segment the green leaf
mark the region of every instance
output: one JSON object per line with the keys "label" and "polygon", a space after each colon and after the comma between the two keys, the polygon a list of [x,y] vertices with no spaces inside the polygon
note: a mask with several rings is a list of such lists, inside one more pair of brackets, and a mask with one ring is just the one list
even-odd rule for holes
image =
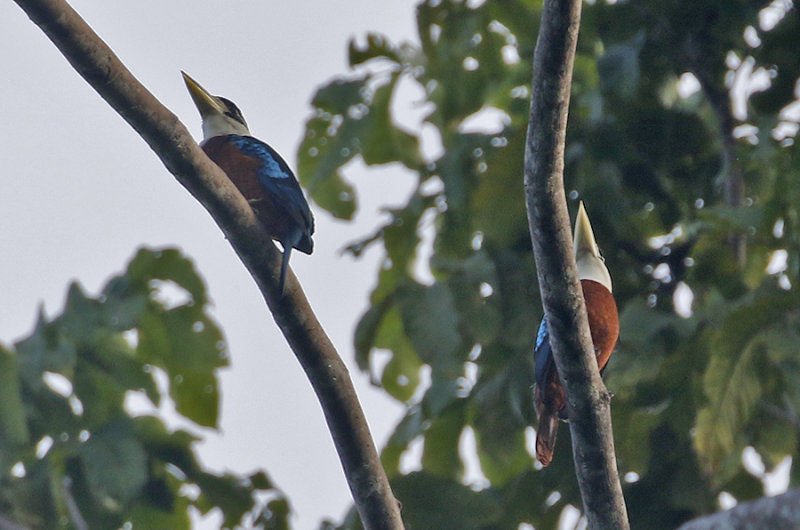
{"label": "green leaf", "polygon": [[152,458],[175,465],[185,473],[189,475],[200,470],[199,465],[192,451],[192,444],[202,439],[184,430],[177,430],[173,432],[169,432],[163,422],[156,416],[139,416],[134,419],[138,439],[140,439],[148,453]]}
{"label": "green leaf", "polygon": [[317,90],[311,101],[311,106],[321,109],[330,113],[343,115],[351,107],[364,101],[364,93],[367,76],[362,76],[352,79],[337,78],[321,88]]}
{"label": "green leaf", "polygon": [[177,411],[202,426],[216,427],[218,418],[218,386],[215,369],[228,365],[220,350],[223,338],[220,329],[196,306],[184,305],[143,318],[140,328],[138,350],[140,356],[148,362],[164,367],[170,377],[169,391],[176,404]]}
{"label": "green leaf", "polygon": [[479,148],[482,156],[476,157],[472,154],[477,175],[477,184],[472,195],[470,206],[470,213],[475,227],[483,233],[485,240],[491,241],[498,246],[505,247],[529,238],[524,192],[520,193],[519,175],[523,172],[522,164],[524,153],[525,140],[523,127],[513,128],[509,127],[495,135],[485,135],[480,145],[473,148],[473,153]]}
{"label": "green leaf", "polygon": [[730,454],[738,455],[747,443],[742,429],[751,419],[757,403],[763,394],[763,362],[767,358],[763,332],[780,320],[781,316],[796,304],[796,296],[779,292],[760,295],[753,301],[731,312],[725,319],[722,326],[714,333],[710,346],[711,358],[704,377],[704,389],[710,403],[698,411],[695,445],[700,454],[712,469],[722,472],[720,479],[736,470],[732,467],[720,469],[725,461],[730,466],[738,466],[737,461],[726,458]]}
{"label": "green leaf", "polygon": [[524,429],[534,414],[531,410],[532,395],[530,391],[533,380],[533,375],[530,368],[521,358],[517,358],[492,378],[480,379],[473,390],[472,411],[474,417],[473,422],[477,443],[478,455],[483,472],[493,485],[501,487],[520,473],[532,467],[533,461],[525,446]]}
{"label": "green leaf", "polygon": [[624,100],[630,100],[635,94],[639,86],[640,69],[639,64],[639,55],[645,43],[645,34],[642,30],[632,39],[624,43],[613,44],[598,61],[598,70],[600,74],[601,87],[607,92],[614,93]]}
{"label": "green leaf", "polygon": [[502,516],[501,505],[487,492],[476,492],[453,480],[417,471],[408,475],[396,477],[391,481],[393,491],[403,506],[403,517],[409,528],[458,528],[463,530],[495,527]]}
{"label": "green leaf", "polygon": [[[77,283],[70,286],[63,313],[49,322],[42,312],[31,336],[16,343],[16,353],[0,347],[0,440],[5,457],[0,484],[0,505],[16,507],[3,513],[33,528],[56,528],[72,518],[67,505],[71,496],[89,527],[116,528],[127,522],[146,528],[190,528],[189,507],[207,510],[220,507],[230,528],[252,520],[265,527],[285,528],[288,505],[263,472],[252,474],[251,478],[230,474],[221,476],[203,470],[191,447],[199,438],[184,431],[169,432],[161,419],[154,417],[131,417],[125,409],[125,399],[131,391],[144,391],[155,404],[161,399],[152,376],[154,366],[163,369],[169,378],[169,389],[179,413],[201,425],[216,425],[219,398],[215,370],[226,364],[221,331],[206,313],[207,297],[204,284],[189,260],[173,250],[153,251],[142,249],[130,263],[127,274],[112,277],[98,298],[89,297]],[[260,509],[257,493],[268,490],[274,498],[274,511]],[[25,466],[25,477],[12,476],[11,469],[17,462]],[[185,495],[184,486],[198,488],[198,499]]]}
{"label": "green leaf", "polygon": [[232,528],[239,524],[243,516],[253,508],[253,502],[252,493],[249,486],[241,484],[241,478],[229,474],[220,476],[204,472],[193,477],[202,492],[202,497],[198,505],[204,513],[215,507],[220,508],[224,515],[223,527]]}
{"label": "green leaf", "polygon": [[133,282],[142,285],[148,285],[152,287],[152,280],[171,281],[187,291],[191,296],[191,304],[202,308],[208,301],[204,282],[195,269],[192,261],[181,254],[177,249],[167,248],[155,250],[147,248],[141,248],[128,266],[126,276]]}
{"label": "green leaf", "polygon": [[47,323],[43,314],[40,314],[33,334],[27,338],[14,344],[19,356],[20,373],[24,382],[35,390],[43,389],[44,383],[42,377],[44,372],[52,372],[64,375],[67,379],[71,379],[76,364],[77,354],[74,344],[61,336],[57,327]]}
{"label": "green leaf", "polygon": [[407,168],[416,169],[421,165],[418,141],[417,137],[397,127],[393,122],[391,114],[390,105],[398,76],[393,76],[391,82],[379,87],[375,90],[370,107],[370,113],[365,120],[370,126],[367,136],[361,138],[362,149],[361,153],[365,163],[369,165],[384,164],[394,162],[402,162]]}
{"label": "green leaf", "polygon": [[424,432],[424,418],[420,406],[416,406],[410,408],[395,428],[381,453],[381,460],[388,477],[391,477],[399,475],[400,458],[410,442]]}
{"label": "green leaf", "polygon": [[391,396],[400,401],[404,402],[411,398],[419,382],[419,375],[420,362],[416,355],[408,353],[403,353],[395,352],[384,368],[381,378],[381,385]]}
{"label": "green leaf", "polygon": [[337,218],[351,220],[357,208],[357,203],[356,201],[357,193],[353,186],[347,182],[336,172],[324,179],[320,180],[313,190],[313,197],[315,202],[322,208],[326,210],[332,215]]}
{"label": "green leaf", "polygon": [[764,492],[764,485],[760,480],[743,469],[741,469],[732,479],[725,484],[725,491],[729,492],[737,501],[741,502],[758,498],[763,496]]}
{"label": "green leaf", "polygon": [[317,91],[312,101],[316,113],[306,122],[306,134],[298,150],[298,178],[315,201],[339,218],[351,219],[357,204],[355,192],[342,178],[339,169],[360,152],[361,140],[370,124],[365,119],[369,101],[366,76],[351,80],[337,79]]}
{"label": "green leaf", "polygon": [[348,81],[338,79],[319,89],[312,102],[316,111],[306,124],[306,135],[298,151],[298,172],[300,180],[318,204],[340,219],[351,219],[357,203],[354,188],[344,181],[341,173],[342,167],[357,155],[361,155],[365,163],[369,165],[399,162],[411,168],[419,168],[421,161],[417,137],[397,127],[391,118],[390,103],[399,75],[395,73],[385,82],[379,86],[365,75]]}
{"label": "green leaf", "polygon": [[459,321],[450,292],[444,284],[436,283],[427,288],[417,284],[406,284],[397,290],[397,303],[400,309],[404,330],[415,350],[422,360],[431,366],[435,373],[451,376],[456,376],[462,373],[465,353],[460,351],[461,339],[458,330]]}
{"label": "green leaf", "polygon": [[366,46],[360,47],[352,37],[348,45],[350,66],[354,67],[376,58],[384,59],[399,64],[401,60],[394,47],[385,36],[377,33],[368,33],[366,39]]}
{"label": "green leaf", "polygon": [[453,401],[459,398],[463,391],[460,381],[445,377],[440,377],[436,374],[432,374],[430,387],[426,391],[421,404],[426,417],[435,417],[441,414],[444,410],[450,406]]}
{"label": "green leaf", "polygon": [[265,530],[290,530],[289,520],[291,513],[290,505],[287,499],[280,498],[269,501],[264,512],[263,516],[256,521],[264,524]]}
{"label": "green leaf", "polygon": [[409,201],[408,205],[403,209],[390,211],[392,217],[390,222],[382,228],[384,244],[391,268],[387,274],[381,276],[379,285],[376,291],[390,292],[394,291],[397,284],[401,283],[410,275],[410,271],[419,241],[418,228],[421,218],[426,209],[432,205],[432,200],[414,194]]}
{"label": "green leaf", "polygon": [[616,457],[619,464],[621,476],[628,471],[633,471],[643,476],[648,470],[648,466],[652,455],[649,441],[653,431],[663,422],[662,413],[663,407],[653,410],[636,406],[635,396],[615,394],[611,407],[615,444]]}
{"label": "green leaf", "polygon": [[20,386],[19,364],[17,355],[0,345],[0,446],[7,448],[4,452],[8,453],[27,443],[30,438]]}
{"label": "green leaf", "polygon": [[464,466],[459,453],[459,445],[465,421],[463,403],[458,406],[453,406],[433,420],[430,427],[426,430],[422,458],[422,465],[427,472],[457,480],[462,476]]}
{"label": "green leaf", "polygon": [[173,505],[171,510],[160,510],[145,504],[135,504],[130,511],[128,518],[134,528],[168,528],[172,530],[188,530],[192,528],[188,507],[189,503],[186,499],[178,497],[175,500],[179,506]]}
{"label": "green leaf", "polygon": [[[60,523],[60,516],[57,506],[57,500],[54,495],[54,489],[53,478],[56,474],[47,460],[32,460],[26,466],[25,478],[5,476],[5,484],[3,490],[4,503],[6,506],[4,515],[10,517],[12,521],[30,528],[57,528]],[[9,467],[4,464],[3,468]]]}
{"label": "green leaf", "polygon": [[92,432],[91,437],[81,447],[79,453],[93,497],[102,506],[107,509],[119,509],[139,494],[147,480],[148,472],[146,454],[140,441],[136,438],[132,421],[124,419],[120,419]]}
{"label": "green leaf", "polygon": [[375,342],[379,329],[387,311],[390,306],[391,298],[386,298],[380,303],[372,305],[362,316],[357,324],[354,336],[354,344],[357,364],[360,370],[365,371],[369,371],[369,363],[370,353]]}
{"label": "green leaf", "polygon": [[405,401],[410,398],[419,382],[419,370],[422,364],[418,355],[413,348],[403,329],[400,312],[394,307],[388,310],[381,323],[377,333],[374,345],[377,348],[384,348],[390,350],[392,357],[386,365],[381,376],[381,383],[384,389],[393,397],[401,401]]}

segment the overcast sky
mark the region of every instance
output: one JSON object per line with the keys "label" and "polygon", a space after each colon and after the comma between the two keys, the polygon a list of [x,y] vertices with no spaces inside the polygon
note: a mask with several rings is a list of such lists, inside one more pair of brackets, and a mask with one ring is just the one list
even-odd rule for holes
{"label": "overcast sky", "polygon": [[[82,80],[40,30],[11,1],[0,4],[0,95],[0,162],[2,227],[0,234],[0,340],[7,345],[31,331],[40,304],[50,316],[61,311],[68,283],[75,278],[94,294],[112,274],[121,270],[139,246],[178,246],[193,259],[207,283],[214,305],[211,311],[226,333],[233,367],[222,373],[222,437],[209,430],[199,452],[210,469],[247,473],[263,467],[294,502],[296,529],[315,528],[324,515],[339,521],[350,502],[349,492],[319,405],[301,369],[282,338],[255,285],[205,210],[176,182],[137,134]],[[414,1],[350,0],[334,4],[318,0],[291,2],[239,1],[235,2],[128,0],[105,2],[82,0],[71,3],[136,76],[200,138],[200,119],[179,75],[182,68],[212,92],[234,100],[242,110],[254,135],[273,145],[293,167],[315,88],[335,75],[346,73],[346,44],[351,37],[378,30],[394,40],[415,40]],[[353,362],[352,333],[373,286],[380,251],[374,250],[359,261],[339,254],[343,246],[377,226],[380,207],[404,203],[412,179],[394,167],[368,173],[356,163],[347,172],[362,196],[356,224],[337,223],[312,204],[317,221],[314,255],[293,254],[292,265],[320,319],[349,366],[379,447],[402,413],[401,408],[370,387]],[[211,529],[219,523],[209,519],[202,527]]]}

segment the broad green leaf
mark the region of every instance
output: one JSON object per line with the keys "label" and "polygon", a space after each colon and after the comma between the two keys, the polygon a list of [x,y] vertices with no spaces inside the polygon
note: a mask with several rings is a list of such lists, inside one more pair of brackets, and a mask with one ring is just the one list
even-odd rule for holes
{"label": "broad green leaf", "polygon": [[74,371],[77,355],[76,349],[73,342],[65,339],[60,333],[57,327],[46,322],[44,315],[40,314],[34,331],[32,335],[14,345],[19,355],[20,374],[24,382],[29,385],[35,390],[41,389],[44,384],[42,377],[44,372],[52,372],[62,374],[70,380]]}
{"label": "broad green leaf", "polygon": [[725,484],[724,489],[728,492],[736,499],[741,502],[746,500],[755,499],[762,496],[764,492],[764,485],[760,480],[743,469],[741,469],[732,479]]}
{"label": "broad green leaf", "polygon": [[141,443],[134,435],[133,423],[129,420],[120,419],[92,432],[91,437],[81,447],[79,453],[89,486],[96,501],[106,509],[119,509],[139,494],[141,489],[147,481],[148,465],[145,451]]}
{"label": "broad green leaf", "polygon": [[396,477],[391,481],[393,491],[404,507],[403,518],[410,528],[457,528],[465,530],[492,527],[502,518],[502,507],[489,492],[475,492],[456,481],[421,472],[417,472],[407,475]]}
{"label": "broad green leaf", "polygon": [[436,283],[428,288],[415,284],[407,284],[399,288],[396,297],[402,319],[404,330],[415,350],[422,360],[431,366],[436,373],[452,376],[459,374],[462,370],[463,354],[460,350],[461,340],[458,331],[458,316],[454,306],[452,296],[446,286],[440,283]]}
{"label": "broad green leaf", "polygon": [[432,417],[439,416],[443,411],[449,407],[454,400],[458,399],[463,392],[460,382],[447,377],[440,377],[435,373],[431,375],[431,384],[423,397],[421,404],[426,417]]}
{"label": "broad green leaf", "polygon": [[418,227],[422,216],[426,209],[431,206],[432,201],[415,194],[404,209],[390,211],[392,218],[390,222],[383,227],[383,239],[389,261],[386,265],[390,266],[393,274],[381,278],[380,289],[387,283],[386,290],[394,291],[395,285],[410,275],[412,263],[420,240],[418,232]]}
{"label": "broad green leaf", "polygon": [[391,358],[384,368],[381,378],[381,386],[393,397],[401,401],[405,401],[410,398],[419,382],[419,370],[422,364],[417,352],[415,351],[404,330],[400,314],[396,307],[392,307],[384,316],[375,338],[374,347],[386,349],[391,352]]}
{"label": "broad green leaf", "polygon": [[616,453],[621,475],[627,472],[633,472],[643,475],[647,472],[650,459],[654,456],[651,452],[650,440],[653,430],[664,421],[660,414],[664,407],[649,409],[635,406],[635,396],[616,394],[613,399],[611,409]]}
{"label": "broad green leaf", "polygon": [[360,103],[364,102],[366,76],[362,76],[352,79],[337,78],[321,88],[317,90],[311,102],[312,106],[332,114],[345,114],[349,108]]}
{"label": "broad green leaf", "polygon": [[400,474],[399,470],[400,458],[402,454],[406,449],[410,442],[424,432],[424,417],[421,407],[415,406],[409,409],[406,414],[396,426],[381,453],[381,460],[388,477],[392,477]]}
{"label": "broad green leaf", "polygon": [[355,211],[357,201],[354,190],[343,179],[340,172],[341,168],[361,151],[361,139],[367,135],[370,124],[365,118],[368,112],[369,94],[365,77],[350,80],[337,79],[318,90],[312,101],[316,113],[306,122],[306,134],[298,150],[298,178],[318,204],[340,218],[350,219]]}
{"label": "broad green leaf", "polygon": [[151,286],[153,280],[171,281],[178,286],[186,290],[191,296],[191,303],[201,309],[208,301],[205,284],[195,269],[193,263],[176,249],[167,248],[154,250],[143,247],[129,264],[126,273],[132,282]]}
{"label": "broad green leaf", "polygon": [[370,60],[378,58],[397,63],[402,61],[393,46],[384,35],[373,33],[369,33],[366,38],[366,44],[362,47],[357,43],[355,39],[351,39],[348,45],[349,51],[349,63],[352,68]]}
{"label": "broad green leaf", "polygon": [[400,162],[412,169],[417,169],[421,164],[417,137],[399,128],[393,122],[390,109],[390,102],[398,79],[395,75],[391,81],[376,89],[373,95],[368,116],[363,120],[369,124],[368,136],[361,138],[361,153],[365,163],[369,165],[385,164],[393,162]]}
{"label": "broad green leaf", "polygon": [[289,519],[290,521],[291,509],[288,500],[284,498],[278,498],[268,502],[266,507],[261,516],[256,521],[256,523],[264,524],[265,530],[290,530]]}
{"label": "broad green leaf", "polygon": [[48,460],[32,460],[26,467],[25,477],[8,477],[4,488],[4,500],[7,507],[6,516],[13,517],[13,521],[31,528],[56,528],[60,523],[60,515],[57,505],[57,500],[54,494],[54,487],[53,483],[54,471]]}
{"label": "broad green leaf", "polygon": [[28,429],[23,399],[21,392],[19,367],[17,355],[0,345],[0,446],[7,448],[4,452],[8,453],[11,448],[16,449],[29,441],[30,433]]}
{"label": "broad green leaf", "polygon": [[184,430],[168,431],[166,426],[159,418],[152,416],[140,416],[134,419],[137,438],[141,440],[150,457],[175,465],[185,473],[190,474],[199,470],[199,465],[192,451],[192,444],[200,440],[200,438]]}
{"label": "broad green leaf", "polygon": [[409,353],[404,353],[395,351],[384,368],[381,378],[381,385],[389,395],[400,401],[406,401],[411,398],[419,382],[419,374],[420,363],[418,357]]}
{"label": "broad green leaf", "polygon": [[750,420],[757,404],[763,395],[762,372],[766,351],[763,333],[787,311],[796,304],[796,297],[783,293],[766,293],[728,315],[719,330],[714,334],[711,344],[711,358],[704,377],[704,389],[710,403],[698,412],[695,446],[700,454],[712,469],[722,472],[722,477],[733,472],[733,468],[719,469],[723,462],[736,466],[736,460],[725,459],[727,455],[738,454],[747,442],[742,429]]}
{"label": "broad green leaf", "polygon": [[163,366],[170,377],[169,391],[176,404],[178,412],[202,426],[216,427],[218,418],[218,386],[215,370],[228,364],[219,350],[223,336],[215,324],[196,307],[185,305],[166,311],[143,320],[140,330],[138,347],[140,355],[149,362]]}
{"label": "broad green leaf", "polygon": [[459,455],[459,445],[465,421],[463,403],[452,407],[432,421],[431,425],[426,431],[422,459],[423,467],[427,472],[457,480],[462,477],[464,465]]}
{"label": "broad green leaf", "polygon": [[640,69],[639,64],[639,55],[645,42],[645,32],[640,32],[632,39],[624,43],[620,43],[610,46],[604,55],[598,59],[598,70],[600,74],[600,84],[606,91],[615,93],[620,98],[629,100],[634,96],[639,86]]}
{"label": "broad green leaf", "polygon": [[483,146],[475,148],[481,150],[482,155],[476,159],[477,185],[472,195],[470,211],[476,229],[480,230],[486,239],[497,245],[504,247],[530,239],[524,200],[525,194],[520,192],[520,177],[524,155],[524,127],[506,128],[498,134],[485,136]]}
{"label": "broad green leaf", "polygon": [[188,508],[190,504],[185,498],[179,497],[172,497],[173,502],[170,506],[170,510],[161,510],[150,505],[137,503],[133,506],[128,517],[134,528],[168,528],[172,530],[180,530],[192,528]]}
{"label": "broad green leaf", "polygon": [[[525,447],[524,429],[531,415],[533,373],[518,360],[508,366],[507,370],[500,372],[491,379],[478,381],[473,391],[472,410],[472,421],[477,441],[478,456],[483,472],[493,485],[501,487],[518,474],[530,468],[534,464]],[[520,397],[526,404],[521,404]]]}
{"label": "broad green leaf", "polygon": [[354,335],[354,344],[357,364],[360,370],[365,371],[369,371],[369,358],[380,326],[390,305],[391,299],[387,298],[380,303],[374,305],[368,309],[360,319],[356,327]]}
{"label": "broad green leaf", "polygon": [[313,191],[313,198],[317,205],[326,210],[332,215],[337,218],[351,220],[357,208],[357,192],[337,171],[324,179],[319,180]]}

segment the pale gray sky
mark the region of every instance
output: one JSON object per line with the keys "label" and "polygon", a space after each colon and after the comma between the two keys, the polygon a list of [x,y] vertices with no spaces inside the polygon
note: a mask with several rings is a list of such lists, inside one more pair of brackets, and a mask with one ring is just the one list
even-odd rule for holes
{"label": "pale gray sky", "polygon": [[[297,529],[315,528],[324,515],[339,521],[351,499],[319,405],[298,363],[286,345],[253,282],[205,210],[173,179],[144,142],[76,73],[45,36],[13,2],[0,3],[0,95],[0,170],[2,174],[0,248],[0,341],[8,344],[30,332],[40,303],[51,316],[61,310],[68,283],[75,278],[95,294],[111,274],[122,269],[137,247],[176,245],[194,259],[209,288],[214,315],[226,333],[233,366],[222,373],[222,436],[205,431],[208,442],[199,447],[203,460],[211,469],[244,472],[265,468],[292,499]],[[181,80],[181,68],[214,93],[228,97],[240,106],[254,134],[278,149],[293,167],[314,87],[346,70],[346,44],[351,37],[378,30],[394,40],[415,39],[414,4],[411,0],[377,2],[373,0],[274,2],[252,1],[235,2],[128,0],[105,2],[75,1],[71,3],[130,69],[200,139],[200,118]],[[347,172],[361,192],[361,210],[355,224],[337,223],[312,204],[318,222],[313,256],[294,253],[291,262],[317,314],[351,369],[377,443],[381,446],[402,412],[401,408],[370,387],[353,363],[352,330],[366,306],[381,253],[375,249],[359,262],[338,253],[345,244],[371,230],[380,218],[379,207],[404,202],[412,179],[394,167],[367,174],[356,164]],[[212,519],[201,526],[213,529],[218,523]]]}

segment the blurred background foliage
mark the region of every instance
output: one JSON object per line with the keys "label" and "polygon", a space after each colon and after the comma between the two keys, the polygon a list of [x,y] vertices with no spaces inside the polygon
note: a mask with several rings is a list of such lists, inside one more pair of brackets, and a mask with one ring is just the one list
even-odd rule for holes
{"label": "blurred background foliage", "polygon": [[[585,201],[613,278],[621,316],[621,339],[605,375],[610,390],[617,456],[633,528],[669,528],[728,503],[762,497],[764,472],[797,453],[800,401],[800,240],[798,226],[800,179],[797,151],[800,23],[791,2],[720,0],[697,2],[650,0],[607,2],[585,2],[574,75],[565,173],[570,209]],[[418,43],[394,43],[377,33],[355,39],[348,50],[352,71],[318,89],[298,157],[299,177],[316,203],[340,219],[351,219],[358,206],[357,190],[347,181],[347,164],[358,157],[383,179],[382,167],[401,164],[417,178],[406,205],[386,212],[386,224],[347,247],[355,256],[376,245],[386,252],[367,311],[361,318],[354,338],[358,365],[408,410],[381,453],[410,528],[515,528],[523,523],[554,529],[568,506],[580,508],[567,427],[563,426],[553,465],[541,471],[532,459],[532,345],[542,313],[525,213],[522,170],[530,94],[531,64],[542,4],[538,0],[457,1],[428,0],[417,5]],[[397,116],[406,109],[425,110],[419,127],[399,126]],[[465,471],[470,440],[474,440],[482,475]],[[402,458],[421,447],[421,460],[408,468]],[[800,485],[799,465],[793,465],[790,485]]]}
{"label": "blurred background foliage", "polygon": [[[584,199],[613,278],[623,331],[607,371],[618,459],[632,528],[665,529],[729,503],[762,497],[765,473],[788,461],[790,486],[800,485],[797,459],[800,399],[800,215],[800,166],[797,160],[800,21],[791,2],[638,0],[585,3],[575,68],[566,162],[566,184],[571,209]],[[359,208],[357,190],[347,179],[347,165],[359,158],[384,179],[384,166],[402,166],[416,178],[406,204],[387,211],[385,224],[346,247],[354,256],[374,247],[385,252],[367,310],[360,318],[354,339],[358,366],[407,409],[381,453],[409,528],[552,528],[580,508],[567,428],[562,427],[553,463],[543,471],[533,461],[532,346],[542,312],[525,213],[522,170],[530,94],[531,64],[542,4],[539,0],[427,1],[417,6],[418,42],[397,44],[378,34],[355,39],[348,50],[352,71],[318,89],[298,156],[298,174],[317,206],[347,221]],[[185,422],[215,428],[219,398],[215,370],[227,364],[223,334],[207,313],[206,288],[189,261],[173,249],[144,249],[94,297],[73,284],[62,312],[51,319],[43,314],[29,337],[0,350],[0,523],[36,528],[189,528],[189,510],[222,509],[225,526],[287,528],[288,501],[263,472],[243,476],[212,473],[199,463],[191,446],[196,435],[167,425],[158,407],[168,396]],[[398,125],[398,116],[410,109],[425,116],[417,126]],[[322,528],[359,527],[353,510],[343,523],[323,522]]]}
{"label": "blurred background foliage", "polygon": [[[208,301],[205,285],[191,262],[175,249],[140,249],[122,273],[111,278],[97,297],[88,296],[78,283],[70,286],[63,311],[52,319],[41,313],[33,333],[10,348],[0,347],[0,527],[8,529],[103,528],[137,528],[190,529],[190,507],[204,514],[217,506],[221,511],[225,527],[244,526],[279,529],[287,527],[288,501],[262,471],[250,475],[218,474],[204,469],[191,446],[199,437],[173,425],[177,419],[196,427],[217,428],[219,400],[216,370],[229,364],[222,332],[207,313]],[[170,425],[164,422],[164,410],[158,407],[167,399],[175,404]]]}

